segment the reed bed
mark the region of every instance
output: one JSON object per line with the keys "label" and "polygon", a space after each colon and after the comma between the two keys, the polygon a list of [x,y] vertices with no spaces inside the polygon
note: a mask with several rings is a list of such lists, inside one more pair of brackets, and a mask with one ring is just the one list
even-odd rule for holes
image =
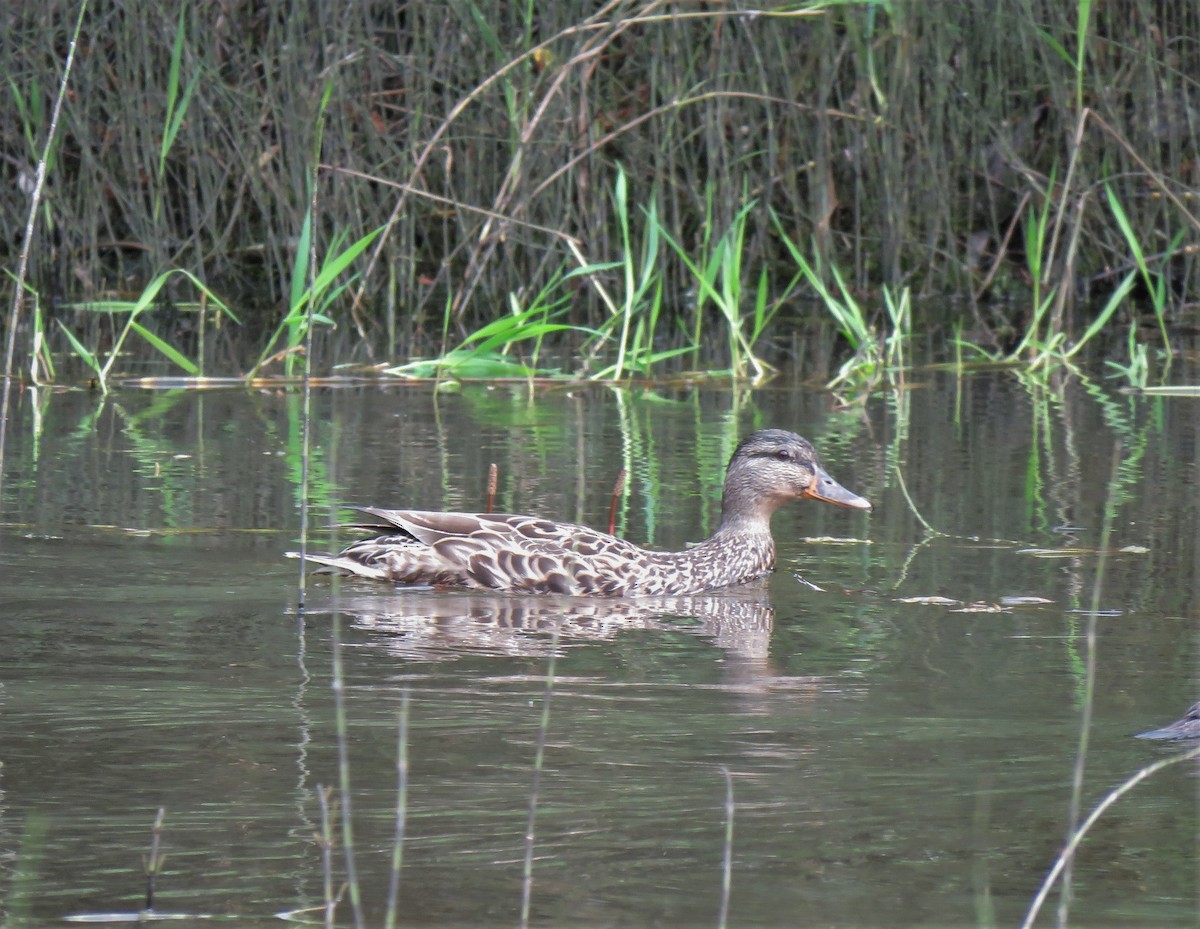
{"label": "reed bed", "polygon": [[[442,357],[497,321],[517,340],[552,345],[581,360],[576,375],[643,376],[670,357],[755,378],[800,327],[828,319],[867,364],[879,366],[901,295],[949,297],[960,336],[993,359],[1036,363],[1077,350],[1092,323],[1129,335],[1129,371],[1153,353],[1169,359],[1176,326],[1195,319],[1200,134],[1200,9],[1193,2],[1078,2],[765,4],[759,9],[648,0],[545,4],[324,4],[278,0],[178,5],[88,3],[28,270],[41,314],[20,317],[59,349],[85,348],[95,362],[127,326],[111,307],[130,304],[165,273],[182,270],[231,308],[266,363],[282,330],[296,349],[306,246],[345,276],[309,290],[325,296],[317,322],[334,322],[355,335],[321,365],[356,360],[400,367],[419,355]],[[0,122],[2,228],[21,231],[79,0],[7,7],[0,56],[11,117]],[[189,360],[201,353],[206,327],[235,317],[193,312],[178,274],[139,323]],[[944,301],[913,301],[907,326],[945,323]],[[23,237],[12,231],[0,241],[0,262],[14,268]],[[505,361],[508,343],[496,343],[481,360]]]}

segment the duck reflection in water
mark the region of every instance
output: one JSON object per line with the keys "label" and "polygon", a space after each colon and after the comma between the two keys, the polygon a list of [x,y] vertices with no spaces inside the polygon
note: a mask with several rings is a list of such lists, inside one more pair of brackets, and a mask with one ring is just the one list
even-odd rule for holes
{"label": "duck reflection in water", "polygon": [[354,630],[372,634],[369,644],[410,660],[442,660],[468,653],[542,658],[550,652],[556,631],[562,644],[605,641],[633,630],[685,631],[708,639],[732,657],[766,660],[775,614],[763,589],[750,588],[707,595],[629,600],[557,598],[552,600],[486,592],[446,592],[431,596],[409,591],[380,595],[339,595],[329,604],[307,613],[333,611],[350,618]]}

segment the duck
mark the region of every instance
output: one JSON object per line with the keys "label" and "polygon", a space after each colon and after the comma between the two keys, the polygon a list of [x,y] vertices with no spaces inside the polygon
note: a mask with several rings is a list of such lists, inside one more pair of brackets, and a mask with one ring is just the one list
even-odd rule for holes
{"label": "duck", "polygon": [[769,523],[775,510],[790,502],[808,498],[856,510],[871,510],[871,503],[842,486],[823,469],[812,443],[791,431],[767,428],[749,435],[736,447],[725,473],[720,524],[708,539],[682,551],[651,551],[617,536],[583,526],[527,515],[388,509],[371,506],[353,508],[364,516],[347,527],[374,534],[351,544],[337,554],[305,553],[302,558],[324,571],[404,586],[425,586],[588,597],[619,598],[681,596],[743,585],[762,579],[775,568],[776,550]]}
{"label": "duck", "polygon": [[1153,740],[1176,740],[1200,738],[1200,701],[1190,707],[1182,718],[1164,727],[1146,732],[1137,734],[1137,738]]}

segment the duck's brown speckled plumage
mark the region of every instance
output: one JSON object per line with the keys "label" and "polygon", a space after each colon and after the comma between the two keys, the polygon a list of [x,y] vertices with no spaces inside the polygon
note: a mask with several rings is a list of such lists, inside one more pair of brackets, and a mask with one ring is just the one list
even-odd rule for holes
{"label": "duck's brown speckled plumage", "polygon": [[871,504],[846,490],[824,472],[810,443],[795,434],[781,430],[763,430],[746,438],[733,454],[726,474],[721,525],[707,541],[682,552],[653,552],[609,534],[582,526],[522,515],[450,513],[365,507],[360,510],[369,517],[354,527],[384,533],[352,544],[337,555],[307,555],[308,560],[342,573],[405,585],[428,585],[604,597],[675,596],[746,583],[768,574],[774,567],[775,549],[770,530],[770,516],[783,503],[806,497],[864,510]]}

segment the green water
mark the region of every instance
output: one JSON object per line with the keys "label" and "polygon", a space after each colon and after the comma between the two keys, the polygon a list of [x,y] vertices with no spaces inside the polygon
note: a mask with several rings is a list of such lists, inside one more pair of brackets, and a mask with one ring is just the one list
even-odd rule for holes
{"label": "green water", "polygon": [[[739,435],[766,426],[794,429],[814,441],[831,475],[875,504],[870,515],[804,502],[775,516],[780,565],[766,589],[644,605],[410,591],[316,579],[298,613],[295,564],[280,557],[298,536],[300,399],[282,392],[21,394],[9,429],[0,522],[0,922],[37,926],[142,907],[142,862],[157,807],[167,809],[156,909],[265,925],[323,901],[317,790],[338,780],[331,673],[335,635],[342,643],[357,863],[368,924],[382,925],[396,801],[397,716],[404,692],[410,694],[408,820],[400,894],[401,926],[516,925],[520,913],[524,838],[549,655],[557,658],[536,824],[530,922],[543,926],[714,926],[720,913],[727,768],[734,794],[729,926],[1017,926],[1067,834],[1082,718],[1094,672],[1081,798],[1082,815],[1139,768],[1185,750],[1130,738],[1176,717],[1200,696],[1196,663],[1199,567],[1196,398],[1133,398],[1071,382],[1048,389],[999,373],[958,380],[933,373],[843,410],[827,395],[782,382],[757,391],[474,388],[440,396],[423,387],[349,389],[315,394],[312,490],[315,548],[329,547],[338,502],[453,509],[482,509],[488,463],[499,465],[498,508],[606,526],[613,479],[622,466],[631,472],[616,520],[620,534],[660,547],[683,547],[714,527],[724,464]],[[1148,778],[1104,816],[1084,844],[1071,879],[1070,925],[1195,926],[1198,890],[1197,765],[1182,763]],[[1062,898],[1056,889],[1038,924],[1049,925]],[[1106,515],[1112,525],[1108,556],[1097,552]],[[1088,620],[1100,565],[1099,618]]]}

